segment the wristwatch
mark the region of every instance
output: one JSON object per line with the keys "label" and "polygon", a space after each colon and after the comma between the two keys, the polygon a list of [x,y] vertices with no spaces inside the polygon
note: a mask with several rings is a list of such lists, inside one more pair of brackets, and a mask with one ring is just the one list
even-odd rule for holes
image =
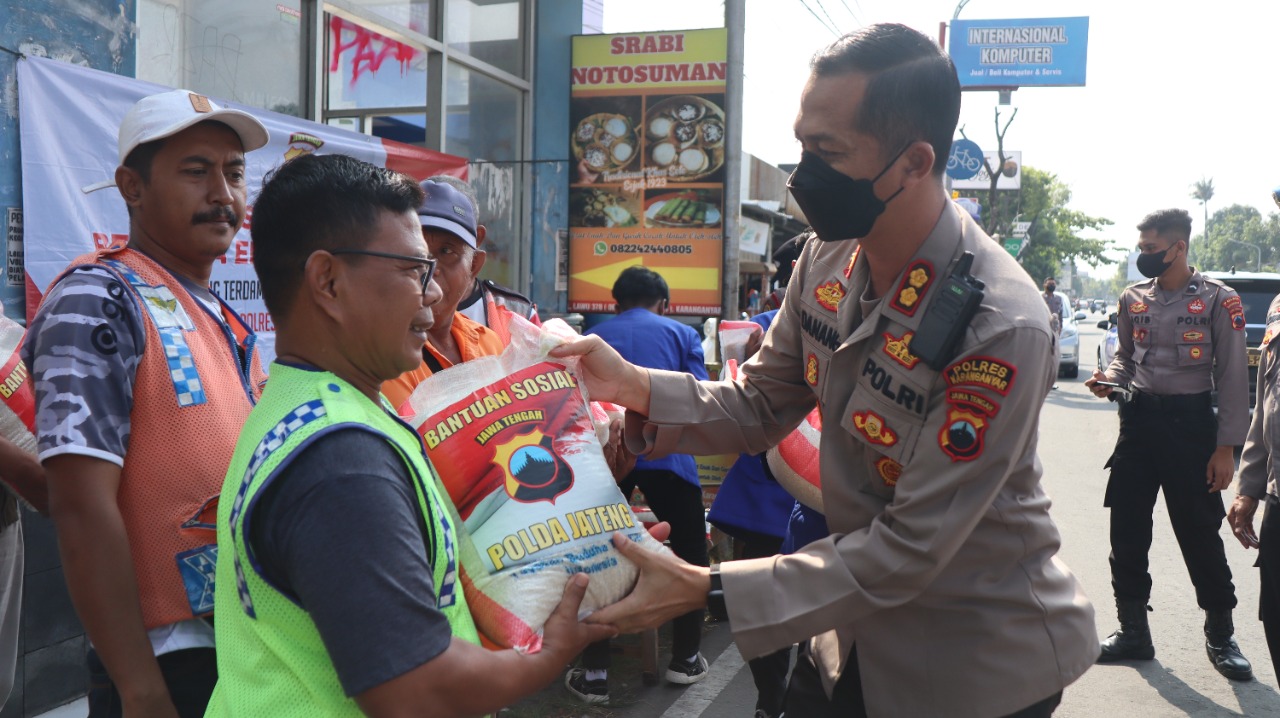
{"label": "wristwatch", "polygon": [[720,566],[718,564],[710,567],[710,589],[707,595],[707,606],[708,612],[712,619],[718,621],[729,621],[720,572]]}

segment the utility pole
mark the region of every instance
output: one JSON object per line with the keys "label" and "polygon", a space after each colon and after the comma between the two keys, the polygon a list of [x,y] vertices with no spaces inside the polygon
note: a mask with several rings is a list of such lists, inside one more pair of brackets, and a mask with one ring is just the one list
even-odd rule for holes
{"label": "utility pole", "polygon": [[726,115],[728,124],[726,129],[723,234],[722,318],[736,319],[739,312],[739,257],[741,201],[745,190],[742,186],[742,141],[744,82],[745,0],[725,0],[725,24],[727,31]]}

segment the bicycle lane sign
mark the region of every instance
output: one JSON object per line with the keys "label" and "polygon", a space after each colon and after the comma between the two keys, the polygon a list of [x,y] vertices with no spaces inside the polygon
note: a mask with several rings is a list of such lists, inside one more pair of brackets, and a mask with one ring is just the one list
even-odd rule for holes
{"label": "bicycle lane sign", "polygon": [[946,174],[953,179],[960,180],[969,179],[977,175],[982,168],[984,155],[978,144],[971,140],[963,138],[953,141],[946,168]]}

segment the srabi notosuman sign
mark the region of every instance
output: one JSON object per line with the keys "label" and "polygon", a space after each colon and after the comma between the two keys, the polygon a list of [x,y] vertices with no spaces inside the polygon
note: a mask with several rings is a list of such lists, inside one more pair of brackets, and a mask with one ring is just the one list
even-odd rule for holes
{"label": "srabi notosuman sign", "polygon": [[573,37],[571,111],[569,132],[573,163],[569,200],[570,252],[569,311],[613,312],[612,286],[619,273],[628,266],[643,265],[662,275],[671,289],[670,312],[681,315],[719,315],[723,250],[723,190],[726,144],[725,84],[727,69],[727,34],[724,28],[699,30]]}

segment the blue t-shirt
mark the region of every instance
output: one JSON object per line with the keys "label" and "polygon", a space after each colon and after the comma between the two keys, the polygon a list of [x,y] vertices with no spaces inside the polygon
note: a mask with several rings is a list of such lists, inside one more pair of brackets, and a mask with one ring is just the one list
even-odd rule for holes
{"label": "blue t-shirt", "polygon": [[[588,330],[586,334],[599,336],[631,363],[641,367],[689,373],[699,380],[708,380],[700,334],[691,327],[642,308],[632,308]],[[669,470],[695,485],[699,485],[696,465],[692,456],[685,454],[673,454],[663,458],[654,460],[639,459],[634,470]]]}

